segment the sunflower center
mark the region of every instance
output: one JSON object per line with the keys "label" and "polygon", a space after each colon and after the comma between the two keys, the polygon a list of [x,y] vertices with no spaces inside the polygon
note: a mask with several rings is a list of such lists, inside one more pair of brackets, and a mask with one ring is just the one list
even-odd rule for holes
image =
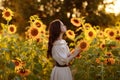
{"label": "sunflower center", "polygon": [[22,70],[21,68],[20,73],[24,73],[23,74],[26,72],[23,68]]}
{"label": "sunflower center", "polygon": [[117,35],[116,40],[120,40],[120,36],[118,36]]}
{"label": "sunflower center", "polygon": [[87,34],[91,37],[93,36],[93,32],[91,31]]}
{"label": "sunflower center", "polygon": [[80,45],[81,50],[82,49],[85,49],[87,45],[86,42],[82,42]]}
{"label": "sunflower center", "polygon": [[31,35],[34,36],[38,35],[38,30],[34,28],[35,29],[31,30]]}
{"label": "sunflower center", "polygon": [[102,36],[103,34],[101,31],[100,35]]}
{"label": "sunflower center", "polygon": [[14,28],[12,27],[10,27],[10,31],[13,32],[14,32]]}
{"label": "sunflower center", "polygon": [[116,26],[119,26],[119,24],[116,24]]}
{"label": "sunflower center", "polygon": [[19,62],[17,61],[15,61],[15,65],[18,66],[19,64]]}
{"label": "sunflower center", "polygon": [[78,23],[80,22],[76,19],[74,19],[75,24],[76,23]]}
{"label": "sunflower center", "polygon": [[110,36],[114,36],[114,32],[110,32],[109,34]]}
{"label": "sunflower center", "polygon": [[71,35],[73,35],[72,32],[67,32]]}
{"label": "sunflower center", "polygon": [[108,55],[109,57],[113,55],[111,53],[107,53],[107,57]]}
{"label": "sunflower center", "polygon": [[105,44],[102,44],[102,48],[106,47],[105,46]]}
{"label": "sunflower center", "polygon": [[42,34],[44,34],[44,31],[41,31]]}
{"label": "sunflower center", "polygon": [[36,26],[39,27],[41,27],[41,24],[38,22],[36,22]]}
{"label": "sunflower center", "polygon": [[29,38],[29,35],[25,36],[28,38]]}
{"label": "sunflower center", "polygon": [[119,31],[117,29],[117,34],[119,34]]}
{"label": "sunflower center", "polygon": [[10,16],[10,12],[5,12],[5,16],[8,17]]}
{"label": "sunflower center", "polygon": [[40,38],[37,38],[36,41],[39,42],[40,42]]}

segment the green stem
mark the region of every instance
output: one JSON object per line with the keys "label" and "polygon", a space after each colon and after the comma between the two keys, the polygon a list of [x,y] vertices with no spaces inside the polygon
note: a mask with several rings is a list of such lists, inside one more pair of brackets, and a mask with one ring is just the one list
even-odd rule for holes
{"label": "green stem", "polygon": [[6,35],[7,30],[9,23],[9,22],[8,20],[6,25],[8,25],[4,27],[4,34]]}
{"label": "green stem", "polygon": [[90,70],[88,66],[87,71],[87,79],[91,78],[90,77],[89,74],[90,76],[90,71],[88,70]]}
{"label": "green stem", "polygon": [[7,26],[8,26],[10,21],[7,21]]}
{"label": "green stem", "polygon": [[101,66],[102,78],[102,80],[104,80],[104,75],[103,70],[104,72],[104,66],[102,62]]}

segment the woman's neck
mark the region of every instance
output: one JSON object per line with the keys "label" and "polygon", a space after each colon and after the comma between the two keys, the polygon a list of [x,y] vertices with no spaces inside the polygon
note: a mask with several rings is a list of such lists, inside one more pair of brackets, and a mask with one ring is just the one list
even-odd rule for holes
{"label": "woman's neck", "polygon": [[64,39],[63,38],[63,34],[62,32],[58,38],[58,40]]}

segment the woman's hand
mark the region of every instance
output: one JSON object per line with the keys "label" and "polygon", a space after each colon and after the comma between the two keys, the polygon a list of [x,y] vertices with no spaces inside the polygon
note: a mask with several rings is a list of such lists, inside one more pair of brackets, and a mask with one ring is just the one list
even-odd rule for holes
{"label": "woman's hand", "polygon": [[73,53],[75,58],[80,52],[82,52],[82,50],[80,50],[80,49],[77,45],[77,48],[76,46]]}
{"label": "woman's hand", "polygon": [[80,48],[78,47],[76,47],[74,52],[77,53],[81,52],[80,51]]}

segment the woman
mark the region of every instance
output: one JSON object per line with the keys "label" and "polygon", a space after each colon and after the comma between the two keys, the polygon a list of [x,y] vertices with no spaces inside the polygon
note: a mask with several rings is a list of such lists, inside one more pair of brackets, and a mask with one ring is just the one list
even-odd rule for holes
{"label": "woman", "polygon": [[69,65],[69,63],[73,58],[77,56],[80,51],[79,48],[76,47],[74,53],[75,54],[71,54],[69,50],[69,46],[68,48],[66,41],[63,39],[63,35],[66,31],[66,26],[59,20],[57,19],[55,20],[50,23],[49,30],[49,38],[48,47],[48,51],[47,55],[48,57],[52,57],[55,61],[56,62],[55,66],[52,71],[50,80],[72,80],[72,76],[68,63]]}

